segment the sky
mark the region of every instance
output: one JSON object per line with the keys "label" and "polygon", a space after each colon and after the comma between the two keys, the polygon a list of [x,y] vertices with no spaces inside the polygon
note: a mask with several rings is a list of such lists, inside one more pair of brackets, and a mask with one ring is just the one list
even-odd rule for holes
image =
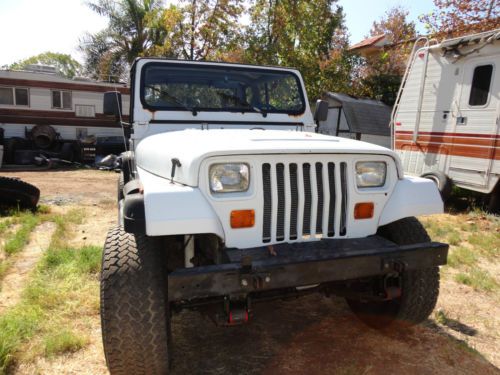
{"label": "sky", "polygon": [[[105,27],[107,21],[91,11],[82,0],[0,0],[0,66],[12,63],[46,51],[70,54],[81,62],[81,56],[77,50],[78,41],[85,32],[95,32]],[[351,45],[361,41],[369,32],[373,21],[380,19],[388,9],[394,6],[401,5],[410,12],[409,18],[417,23],[417,30],[422,33],[426,32],[418,21],[418,15],[430,12],[433,8],[433,0],[339,0],[338,4],[343,7],[346,18],[346,23],[350,33]]]}

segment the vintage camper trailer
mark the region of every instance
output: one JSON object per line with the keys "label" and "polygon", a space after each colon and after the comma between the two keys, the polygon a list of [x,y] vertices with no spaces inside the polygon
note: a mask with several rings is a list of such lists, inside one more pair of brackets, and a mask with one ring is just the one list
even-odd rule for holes
{"label": "vintage camper trailer", "polygon": [[453,184],[460,187],[491,195],[491,203],[498,202],[500,169],[500,136],[499,132],[500,120],[500,29],[488,32],[452,39],[437,43],[421,38],[416,44],[408,65],[392,115],[391,121],[393,146],[400,154],[406,173],[417,176],[426,176],[436,181],[445,199]]}
{"label": "vintage camper trailer", "polygon": [[44,150],[55,155],[63,149],[77,158],[86,144],[95,144],[97,140],[112,137],[120,137],[124,134],[113,118],[102,115],[103,92],[118,90],[123,96],[124,104],[123,108],[125,119],[128,114],[129,91],[126,85],[97,82],[83,78],[69,79],[61,76],[51,67],[34,65],[25,71],[0,70],[0,135],[3,134],[4,162],[12,163],[30,158],[30,151]]}

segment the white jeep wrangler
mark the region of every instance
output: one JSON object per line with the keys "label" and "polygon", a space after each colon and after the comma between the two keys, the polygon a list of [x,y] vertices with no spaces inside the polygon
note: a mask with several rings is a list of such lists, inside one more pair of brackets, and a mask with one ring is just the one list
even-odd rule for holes
{"label": "white jeep wrangler", "polygon": [[[130,125],[126,128],[129,150],[122,155],[122,172],[118,191],[120,224],[109,232],[104,248],[101,282],[101,310],[103,341],[107,364],[111,374],[165,374],[169,372],[170,322],[171,313],[187,307],[209,312],[217,323],[227,325],[246,323],[253,317],[251,306],[259,301],[318,292],[343,296],[353,311],[361,320],[374,327],[386,327],[398,321],[416,324],[425,320],[435,307],[439,288],[439,266],[446,263],[448,245],[431,241],[423,227],[413,216],[443,212],[443,204],[435,184],[428,179],[404,177],[399,157],[389,149],[362,142],[314,133],[319,122],[325,119],[328,108],[325,102],[319,102],[313,119],[300,73],[292,69],[219,63],[148,59],[136,59],[131,71]],[[104,113],[120,115],[121,99],[118,93],[105,93]]]}

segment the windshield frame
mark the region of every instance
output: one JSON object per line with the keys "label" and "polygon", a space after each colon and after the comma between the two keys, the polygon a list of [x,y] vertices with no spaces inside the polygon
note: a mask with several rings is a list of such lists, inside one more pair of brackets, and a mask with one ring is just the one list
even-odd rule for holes
{"label": "windshield frame", "polygon": [[[180,112],[192,112],[196,116],[195,112],[216,112],[241,113],[285,114],[292,116],[299,116],[305,113],[307,106],[303,85],[299,75],[292,70],[275,68],[246,65],[233,64],[229,63],[222,63],[184,62],[168,62],[152,61],[144,64],[141,69],[140,80],[140,88],[139,97],[143,108],[153,112],[159,111]],[[292,76],[296,82],[302,104],[302,107],[296,110],[285,110],[273,109],[257,110],[251,107],[245,108],[235,108],[231,109],[225,108],[193,108],[195,109],[182,106],[172,107],[174,106],[162,106],[152,105],[147,102],[145,98],[145,94],[146,82],[145,78],[146,72],[149,67],[171,67],[181,69],[184,67],[192,68],[197,65],[206,68],[217,70],[252,71],[257,72],[280,73]]]}

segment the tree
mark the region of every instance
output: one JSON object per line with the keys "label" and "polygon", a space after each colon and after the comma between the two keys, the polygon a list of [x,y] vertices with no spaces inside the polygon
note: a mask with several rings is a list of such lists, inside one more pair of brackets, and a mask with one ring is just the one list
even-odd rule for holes
{"label": "tree", "polygon": [[376,98],[390,105],[394,103],[401,82],[401,78],[404,73],[408,56],[411,51],[412,45],[417,36],[414,22],[407,21],[408,11],[401,7],[395,7],[388,10],[385,14],[379,21],[375,21],[370,31],[370,36],[384,35],[391,42],[379,52],[364,57],[356,68],[361,79],[360,85],[356,89],[358,95]]}
{"label": "tree", "polygon": [[500,9],[498,0],[434,0],[434,4],[436,8],[433,12],[421,16],[420,19],[425,25],[429,33],[438,38],[449,38],[477,32],[492,30],[500,27]]}
{"label": "tree", "polygon": [[54,66],[58,70],[60,74],[68,78],[72,78],[82,73],[82,67],[80,63],[71,57],[71,55],[51,52],[45,52],[38,55],[30,57],[12,64],[9,67],[9,69],[17,70],[21,70],[25,69],[28,65],[37,64],[47,65]]}
{"label": "tree", "polygon": [[135,58],[143,54],[155,43],[154,34],[148,26],[148,21],[162,6],[162,0],[98,0],[94,2],[88,2],[87,5],[98,14],[108,18],[108,27],[95,34],[87,34],[81,39],[79,48],[83,52],[85,59],[85,71],[95,79],[116,81],[123,78],[124,73]]}
{"label": "tree", "polygon": [[[255,0],[252,4],[250,10],[250,23],[245,36],[247,43],[244,59],[251,63],[293,66],[299,69],[303,75],[310,99],[318,98],[325,89],[332,89],[325,85],[325,78],[330,74],[344,72],[345,62],[343,52],[347,46],[347,36],[344,25],[344,17],[341,7],[336,6],[336,0]],[[336,81],[332,78],[330,82]]]}
{"label": "tree", "polygon": [[240,17],[243,11],[242,0],[207,0],[203,1],[195,0],[183,0],[182,3],[183,20],[180,25],[180,31],[183,36],[181,57],[190,60],[216,59],[222,54],[235,48],[238,44],[240,40],[240,27],[239,23]]}

